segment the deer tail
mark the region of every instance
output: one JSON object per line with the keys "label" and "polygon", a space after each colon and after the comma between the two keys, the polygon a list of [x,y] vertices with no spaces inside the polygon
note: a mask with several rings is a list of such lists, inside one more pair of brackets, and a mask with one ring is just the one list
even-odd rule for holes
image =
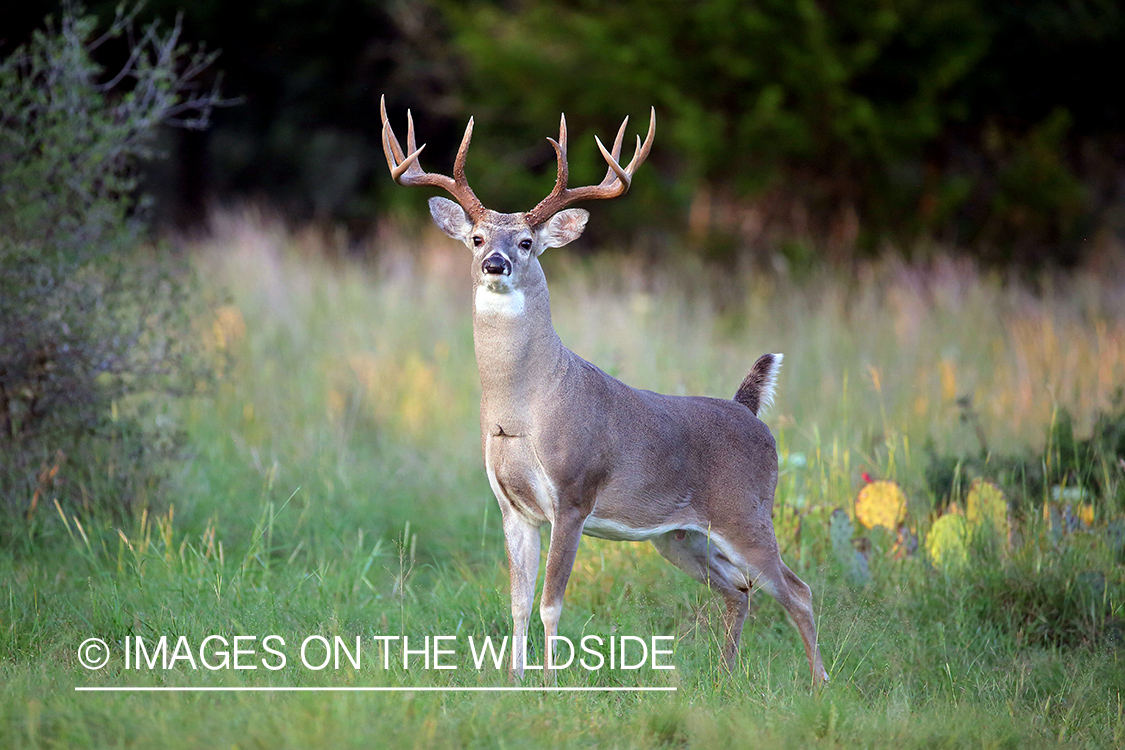
{"label": "deer tail", "polygon": [[734,400],[746,406],[755,416],[759,415],[773,403],[777,374],[782,363],[783,355],[779,353],[762,355],[752,367],[737,391]]}

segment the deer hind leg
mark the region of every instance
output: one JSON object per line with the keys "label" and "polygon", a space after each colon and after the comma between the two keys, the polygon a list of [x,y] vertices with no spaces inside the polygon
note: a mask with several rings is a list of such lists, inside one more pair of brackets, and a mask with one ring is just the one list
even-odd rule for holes
{"label": "deer hind leg", "polygon": [[785,610],[789,619],[800,635],[804,644],[814,683],[819,684],[828,680],[819,651],[813,610],[811,589],[783,563],[775,546],[768,550],[754,550],[748,557],[749,568],[756,574],[756,583],[772,595]]}
{"label": "deer hind leg", "polygon": [[791,592],[796,598],[796,607],[792,609],[786,608],[791,620],[800,632],[805,648],[814,682],[818,684],[828,681],[828,676],[824,668],[819,650],[812,601],[812,593],[810,587],[796,575],[779,559],[781,570]]}
{"label": "deer hind leg", "polygon": [[750,583],[746,576],[735,566],[714,538],[700,531],[686,530],[676,530],[656,537],[652,541],[658,552],[678,568],[720,594],[725,602],[724,629],[726,638],[723,652],[725,668],[733,672],[740,638],[749,607]]}

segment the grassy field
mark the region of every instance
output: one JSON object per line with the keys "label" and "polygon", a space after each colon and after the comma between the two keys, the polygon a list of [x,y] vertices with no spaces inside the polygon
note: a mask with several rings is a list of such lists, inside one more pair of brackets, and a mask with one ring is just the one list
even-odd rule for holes
{"label": "grassy field", "polygon": [[[964,564],[934,565],[926,553],[928,532],[946,498],[936,496],[926,471],[935,457],[979,456],[983,438],[991,452],[1035,456],[1048,470],[1058,448],[1047,440],[1062,413],[1086,436],[1125,382],[1125,290],[1093,275],[1045,283],[1035,292],[948,260],[921,270],[888,263],[797,282],[753,276],[719,277],[691,264],[653,270],[634,260],[579,260],[558,250],[544,256],[556,324],[564,343],[628,384],[672,393],[731,396],[755,357],[770,350],[786,356],[774,410],[765,418],[777,438],[782,470],[774,516],[785,562],[812,586],[829,685],[814,693],[797,633],[764,596],[753,606],[737,671],[720,671],[721,611],[708,592],[661,560],[651,546],[584,539],[559,632],[577,642],[584,636],[673,636],[675,670],[563,670],[561,687],[673,687],[675,692],[75,692],[75,686],[489,687],[509,685],[503,671],[474,668],[467,639],[505,636],[509,627],[507,577],[499,515],[482,469],[464,249],[434,234],[379,239],[378,261],[347,260],[340,247],[251,217],[219,217],[214,238],[197,249],[207,292],[217,300],[198,330],[216,356],[216,389],[183,405],[189,458],[176,467],[169,490],[124,521],[82,506],[71,487],[58,504],[44,501],[0,552],[0,747],[515,747],[515,746],[1032,747],[1125,745],[1124,589],[1119,466],[1104,458],[1073,474],[1070,486],[1048,486],[1011,500],[1011,540],[976,539],[965,552]],[[245,643],[254,669],[196,668],[181,654],[173,669],[125,668],[125,641],[184,638],[198,661],[207,636],[257,636]],[[905,538],[857,525],[846,556],[829,534],[838,507],[854,519],[854,500],[866,474],[899,483],[907,498]],[[397,654],[385,670],[376,637],[448,637],[455,670],[428,669]],[[299,662],[300,643],[309,636],[361,643],[361,661],[314,669]],[[89,637],[109,644],[110,663],[93,671],[79,663],[79,646]],[[285,639],[286,665],[263,649],[266,634]],[[1059,529],[1066,498],[1086,521]],[[868,576],[852,576],[850,555],[862,554]],[[308,660],[316,667],[326,653],[315,641]],[[211,664],[221,663],[221,642],[206,650]]]}

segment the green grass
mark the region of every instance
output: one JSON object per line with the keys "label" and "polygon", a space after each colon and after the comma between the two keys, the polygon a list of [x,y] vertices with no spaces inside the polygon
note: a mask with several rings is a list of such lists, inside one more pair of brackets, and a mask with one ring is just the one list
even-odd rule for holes
{"label": "green grass", "polygon": [[[649,546],[584,539],[567,594],[560,632],[576,641],[585,635],[675,636],[674,671],[565,670],[561,686],[674,686],[676,693],[483,694],[479,693],[76,693],[74,686],[503,686],[507,675],[468,663],[467,637],[504,636],[509,628],[507,576],[499,516],[481,467],[466,258],[453,243],[425,234],[416,252],[393,240],[376,262],[324,261],[323,239],[227,217],[200,261],[212,289],[231,296],[198,330],[213,349],[227,351],[216,391],[183,407],[191,458],[176,468],[168,495],[125,521],[83,510],[66,483],[27,520],[12,521],[0,559],[0,683],[0,747],[740,746],[987,747],[1123,745],[1122,561],[1103,528],[1124,509],[1100,498],[1098,527],[1054,540],[1038,517],[1021,520],[1021,542],[1012,553],[975,547],[967,572],[935,570],[921,553],[897,556],[889,533],[866,533],[872,581],[850,586],[828,540],[828,512],[851,507],[863,471],[900,481],[910,500],[909,522],[924,541],[934,505],[923,478],[926,439],[946,453],[974,453],[978,442],[955,400],[968,395],[992,445],[1038,448],[1057,409],[1072,411],[1081,432],[1125,380],[1125,329],[1111,290],[1087,278],[1038,295],[948,262],[924,272],[888,265],[797,283],[748,277],[722,280],[689,265],[661,272],[610,259],[580,262],[557,250],[544,256],[558,329],[565,343],[629,384],[669,392],[730,396],[755,358],[766,350],[786,353],[776,408],[767,420],[779,440],[783,469],[776,510],[783,557],[813,588],[829,685],[814,693],[799,639],[773,600],[757,599],[735,675],[720,671],[721,612],[707,591],[662,561]],[[193,645],[210,635],[282,635],[290,662],[281,670],[124,670],[121,649],[126,637],[186,637]],[[383,669],[375,635],[458,636],[458,670]],[[315,671],[298,666],[296,645],[308,635],[364,640],[363,668]],[[78,664],[78,645],[93,636],[112,644],[113,661],[93,673]]]}

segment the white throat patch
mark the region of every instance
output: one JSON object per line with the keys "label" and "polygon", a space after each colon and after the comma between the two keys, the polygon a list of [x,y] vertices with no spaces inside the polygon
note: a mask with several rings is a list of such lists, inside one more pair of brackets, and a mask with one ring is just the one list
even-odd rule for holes
{"label": "white throat patch", "polygon": [[524,312],[525,300],[524,294],[521,290],[499,291],[493,291],[485,285],[480,285],[476,287],[475,298],[475,310],[477,315],[493,315],[511,317],[520,315]]}

